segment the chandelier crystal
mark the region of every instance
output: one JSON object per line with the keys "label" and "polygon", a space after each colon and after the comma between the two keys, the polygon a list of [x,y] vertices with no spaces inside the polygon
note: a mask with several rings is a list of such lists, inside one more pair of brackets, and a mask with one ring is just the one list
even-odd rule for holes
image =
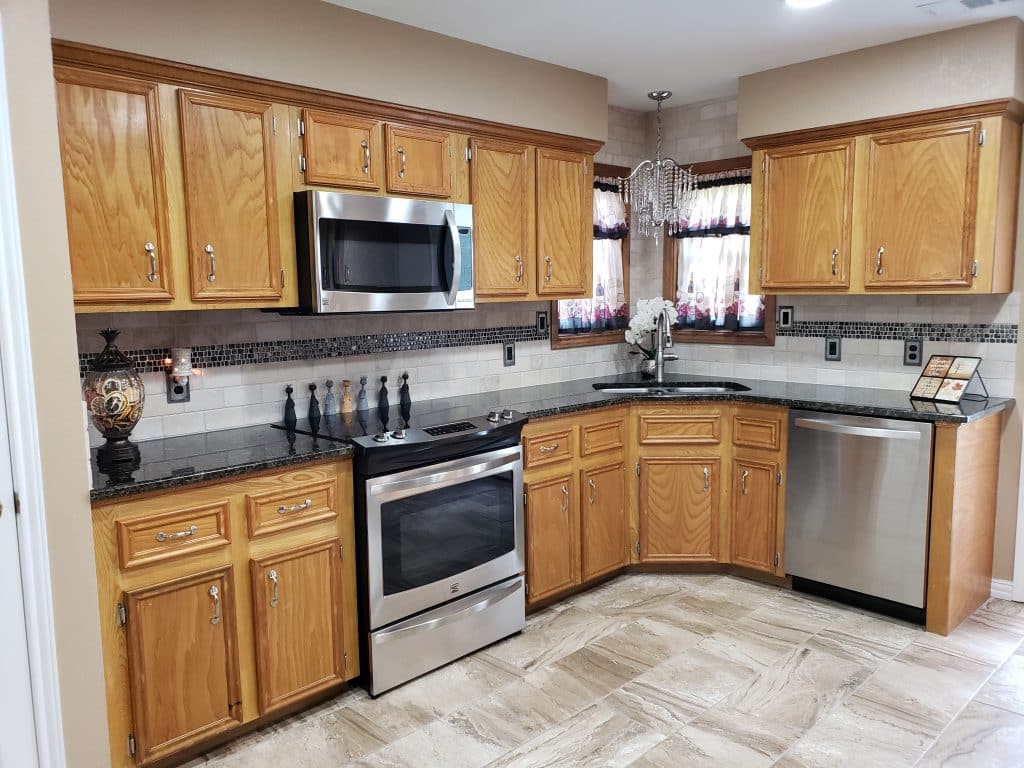
{"label": "chandelier crystal", "polygon": [[669,235],[674,234],[679,223],[687,218],[694,200],[696,187],[694,174],[671,158],[662,158],[662,102],[672,96],[671,91],[661,90],[648,93],[648,97],[657,102],[657,147],[655,159],[642,161],[628,177],[619,179],[620,194],[624,203],[629,205],[639,233],[646,237],[652,234],[658,239],[665,224],[668,224]]}

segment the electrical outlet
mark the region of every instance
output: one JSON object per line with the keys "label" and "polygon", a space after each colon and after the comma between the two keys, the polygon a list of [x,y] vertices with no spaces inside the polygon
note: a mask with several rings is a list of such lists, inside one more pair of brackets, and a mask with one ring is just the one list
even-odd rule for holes
{"label": "electrical outlet", "polygon": [[185,403],[190,402],[190,377],[186,376],[182,377],[173,377],[168,374],[166,386],[166,395],[168,403]]}
{"label": "electrical outlet", "polygon": [[922,365],[923,359],[923,339],[904,339],[903,365],[918,367]]}
{"label": "electrical outlet", "polygon": [[543,334],[548,332],[549,324],[549,317],[547,311],[536,311],[536,328],[539,333]]}
{"label": "electrical outlet", "polygon": [[827,337],[825,345],[825,355],[824,359],[827,361],[841,361],[841,337]]}
{"label": "electrical outlet", "polygon": [[515,365],[515,342],[507,342],[503,344],[503,363],[505,367],[510,367]]}
{"label": "electrical outlet", "polygon": [[791,329],[793,326],[795,314],[793,305],[787,305],[785,306],[780,306],[778,310],[778,329]]}

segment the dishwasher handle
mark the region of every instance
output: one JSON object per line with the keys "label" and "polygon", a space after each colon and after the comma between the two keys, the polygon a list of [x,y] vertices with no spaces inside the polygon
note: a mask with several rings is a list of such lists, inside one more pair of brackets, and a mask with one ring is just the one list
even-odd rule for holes
{"label": "dishwasher handle", "polygon": [[921,433],[916,430],[907,430],[850,425],[817,419],[797,418],[792,422],[797,427],[840,434],[887,439],[917,441],[921,440]]}

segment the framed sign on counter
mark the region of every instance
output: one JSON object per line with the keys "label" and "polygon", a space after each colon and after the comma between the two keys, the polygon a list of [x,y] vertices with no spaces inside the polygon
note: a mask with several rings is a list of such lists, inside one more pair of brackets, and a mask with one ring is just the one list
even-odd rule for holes
{"label": "framed sign on counter", "polygon": [[[976,379],[985,388],[978,369],[982,359],[978,357],[943,355],[933,355],[929,360],[911,393],[911,399],[951,403],[959,403],[965,396],[972,381]],[[984,397],[988,398],[986,389]]]}

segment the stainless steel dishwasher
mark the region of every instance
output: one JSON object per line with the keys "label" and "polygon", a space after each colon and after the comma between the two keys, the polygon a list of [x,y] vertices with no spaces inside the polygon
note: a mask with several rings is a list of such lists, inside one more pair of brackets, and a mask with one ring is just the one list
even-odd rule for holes
{"label": "stainless steel dishwasher", "polygon": [[[844,599],[844,590],[868,597],[869,608],[873,598],[923,610],[925,605],[933,426],[929,423],[792,410],[789,419],[788,489],[785,528],[785,560],[787,573],[795,577],[793,586]],[[813,588],[822,585],[839,589],[832,592]]]}

